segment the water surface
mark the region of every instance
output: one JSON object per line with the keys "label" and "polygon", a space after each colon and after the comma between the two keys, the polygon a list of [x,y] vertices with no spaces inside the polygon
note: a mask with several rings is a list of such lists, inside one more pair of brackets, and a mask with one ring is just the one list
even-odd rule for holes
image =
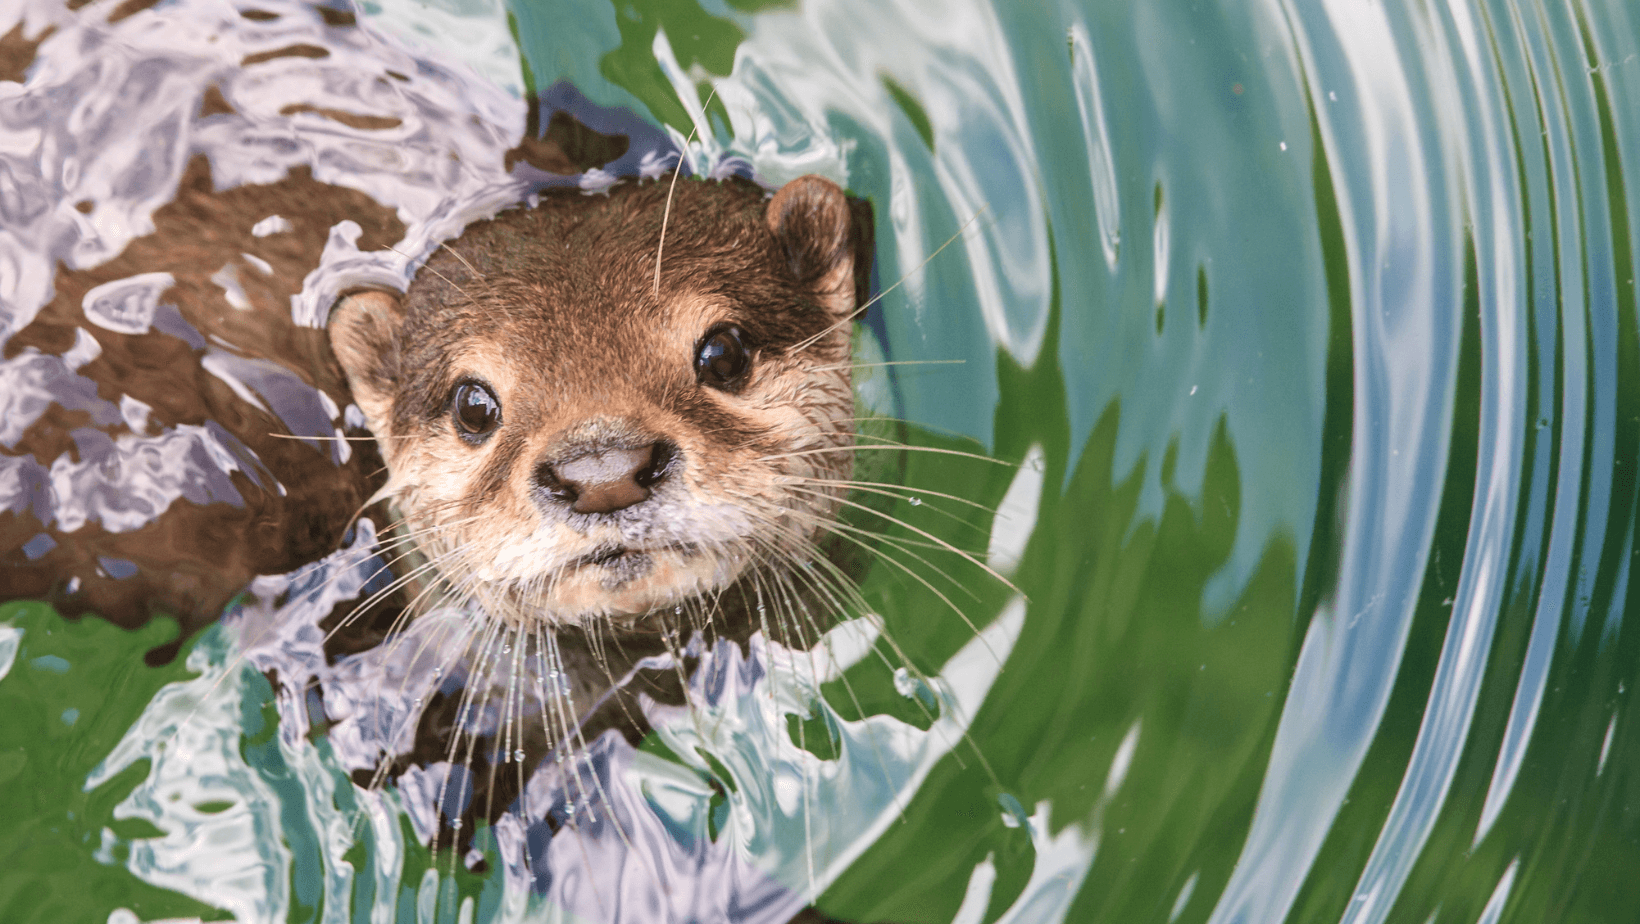
{"label": "water surface", "polygon": [[[0,784],[7,919],[478,920],[786,920],[808,903],[839,922],[1618,921],[1640,909],[1636,737],[1627,712],[1640,653],[1626,625],[1640,461],[1640,352],[1631,228],[1640,145],[1640,33],[1625,3],[1456,2],[1423,8],[1352,3],[880,3],[362,4],[357,38],[338,39],[313,12],[283,3],[271,38],[216,3],[177,0],[77,35],[67,17],[23,85],[0,84],[5,330],[18,331],[47,299],[54,262],[91,267],[120,252],[177,180],[182,155],[132,159],[122,151],[207,151],[218,186],[271,181],[296,164],[393,207],[407,226],[400,256],[359,254],[344,232],[290,310],[308,326],[350,278],[400,279],[433,242],[521,193],[498,159],[526,128],[525,95],[576,92],[665,133],[697,173],[741,171],[770,184],[819,171],[875,204],[881,300],[862,327],[861,355],[935,364],[883,367],[860,383],[865,405],[909,422],[916,442],[1002,459],[910,453],[890,537],[936,536],[972,549],[1016,586],[947,561],[960,593],[881,561],[862,577],[865,608],[810,653],[776,645],[705,652],[692,711],[655,706],[642,748],[609,737],[590,746],[586,772],[607,788],[602,813],[559,828],[540,864],[525,866],[504,822],[482,842],[483,866],[429,855],[413,782],[371,793],[352,782],[346,732],[310,733],[308,712],[235,658],[286,674],[315,655],[316,623],[373,537],[361,529],[343,553],[292,574],[269,576],[167,667],[145,667],[141,654],[169,640],[164,622],[131,632],[24,603],[0,609]],[[389,139],[310,122],[295,130],[205,131],[191,106],[213,79],[247,112],[267,115],[314,87],[395,112],[403,128]],[[51,492],[59,462],[5,452],[0,496],[63,521],[75,495]],[[150,59],[168,82],[103,129],[32,101],[77,95],[94,108]],[[325,64],[294,60],[273,80],[233,76],[246,48],[219,49],[225,30],[239,43],[309,41],[332,49]],[[386,54],[415,79],[387,92],[323,79]],[[118,394],[86,399],[94,430],[130,435]],[[574,799],[566,776],[536,792],[543,813]],[[29,358],[70,383],[83,355]],[[339,407],[310,423],[316,436],[344,423]],[[25,7],[29,36],[59,14]]]}

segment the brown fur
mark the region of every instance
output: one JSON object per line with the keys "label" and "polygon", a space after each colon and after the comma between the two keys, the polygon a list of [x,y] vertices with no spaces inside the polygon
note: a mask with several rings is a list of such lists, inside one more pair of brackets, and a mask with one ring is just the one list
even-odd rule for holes
{"label": "brown fur", "polygon": [[[296,387],[316,389],[344,408],[351,398],[324,333],[291,322],[291,297],[318,265],[332,226],[349,219],[363,227],[358,246],[366,251],[395,245],[406,232],[395,214],[357,191],[317,182],[305,167],[277,182],[216,191],[206,158],[197,155],[184,170],[174,200],[154,213],[154,232],[134,241],[114,260],[86,270],[58,267],[52,301],[2,346],[8,358],[28,350],[58,356],[89,334],[101,354],[55,388],[66,389],[2,455],[29,456],[46,470],[59,458],[81,461],[85,442],[117,440],[130,428],[108,415],[109,404],[127,395],[151,406],[150,431],[218,424],[256,456],[254,478],[237,471],[229,480],[243,503],[177,501],[151,522],[124,532],[111,532],[94,520],[65,533],[45,509],[0,510],[0,599],[43,598],[70,616],[92,611],[131,628],[160,613],[177,617],[186,634],[212,621],[255,575],[285,572],[332,552],[356,510],[382,484],[381,462],[371,442],[353,442],[347,463],[335,463],[335,445],[282,439],[286,428],[278,418],[240,398],[201,364],[209,350],[280,368]],[[136,335],[108,331],[88,321],[80,305],[87,291],[105,282],[155,272],[171,272],[176,285],[160,295],[161,314],[150,331]],[[545,139],[528,138],[511,159],[539,160],[569,172],[600,164],[598,156],[619,156],[628,145],[625,136],[598,134],[560,112]],[[0,80],[23,80],[50,28],[28,36],[21,23],[0,37]],[[368,131],[398,124],[392,117],[293,104],[283,114],[296,119],[323,117]],[[245,66],[275,66],[282,58],[325,54],[311,45],[294,45],[247,57]],[[211,276],[232,266],[251,310],[232,308]],[[214,84],[201,95],[200,119],[235,111]],[[291,221],[292,229],[260,238],[249,233],[257,220],[277,214]],[[126,0],[110,7],[110,22],[151,5],[148,0]],[[353,26],[353,15],[321,8],[326,24],[340,29]],[[44,533],[54,546],[30,559],[23,546]],[[249,8],[241,14],[258,22],[278,17]],[[88,199],[74,206],[87,215],[98,206]],[[30,488],[36,499],[49,490],[41,483]]]}
{"label": "brown fur", "polygon": [[[237,356],[274,363],[344,407],[350,399],[323,332],[291,322],[289,301],[319,262],[331,225],[348,218],[362,225],[361,248],[380,248],[402,238],[403,228],[394,214],[358,192],[316,182],[304,168],[275,183],[215,191],[203,156],[190,163],[174,201],[154,214],[155,230],[103,265],[82,272],[59,268],[52,301],[4,346],[8,357],[32,348],[46,354],[63,354],[82,330],[96,338],[102,353],[78,371],[110,399],[125,394],[151,405],[151,422],[164,426],[218,424],[252,450],[286,493],[235,472],[233,482],[244,505],[174,503],[162,517],[136,530],[113,534],[92,523],[69,533],[46,528],[30,513],[0,512],[0,548],[4,550],[0,597],[45,597],[69,615],[92,611],[129,627],[157,613],[175,615],[187,630],[209,623],[254,575],[289,571],[334,549],[352,513],[374,489],[375,454],[356,451],[344,466],[333,463],[330,449],[279,437],[286,430],[278,418],[243,401],[202,365],[208,338]],[[178,309],[181,322],[134,335],[110,331],[87,321],[81,306],[86,293],[97,285],[141,273],[170,271],[177,282],[159,300]],[[47,468],[64,452],[77,457],[76,434],[92,424],[89,413],[58,403],[27,429],[10,454],[30,454]],[[233,309],[209,277],[226,265],[234,266],[252,310]],[[259,238],[250,233],[256,220],[276,213],[288,217],[292,230]],[[26,561],[17,548],[43,531],[58,545],[38,560]],[[122,579],[101,572],[99,558],[123,559],[139,566],[136,575]],[[265,274],[241,254],[265,260],[274,272]],[[69,593],[71,577],[81,579],[77,592]]]}
{"label": "brown fur", "polygon": [[48,27],[32,38],[25,35],[23,24],[19,22],[7,32],[0,36],[0,81],[16,82],[21,83],[35,58],[38,46],[56,30],[52,27]]}

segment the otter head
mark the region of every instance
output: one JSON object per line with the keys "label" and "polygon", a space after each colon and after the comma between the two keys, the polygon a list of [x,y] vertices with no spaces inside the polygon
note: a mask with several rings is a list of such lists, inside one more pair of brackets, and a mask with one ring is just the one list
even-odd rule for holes
{"label": "otter head", "polygon": [[666,182],[617,186],[607,197],[555,191],[542,195],[539,207],[513,210],[471,227],[427,262],[405,294],[363,290],[346,296],[332,309],[330,340],[390,471],[386,491],[409,535],[447,592],[515,625],[637,616],[719,591],[758,568],[794,568],[813,554],[814,540],[833,516],[850,469],[853,405],[849,359],[850,327],[869,275],[870,211],[825,179],[804,176],[770,196],[750,182],[678,182],[666,230],[658,286],[654,267],[669,192]]}

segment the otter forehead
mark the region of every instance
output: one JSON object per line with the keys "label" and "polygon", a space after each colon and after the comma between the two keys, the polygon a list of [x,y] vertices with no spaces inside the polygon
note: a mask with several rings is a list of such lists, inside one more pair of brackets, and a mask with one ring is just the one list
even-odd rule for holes
{"label": "otter forehead", "polygon": [[619,185],[607,196],[584,196],[573,190],[556,190],[544,195],[536,208],[510,210],[467,229],[458,239],[435,252],[407,293],[412,312],[433,318],[448,315],[479,328],[510,320],[543,322],[551,329],[531,332],[545,343],[583,340],[639,325],[683,319],[704,302],[721,311],[756,321],[767,342],[797,343],[830,323],[795,263],[799,258],[766,221],[767,193],[745,181],[714,183],[692,181],[678,184],[666,226],[663,270],[657,292],[655,270],[663,217],[667,212],[667,184]]}

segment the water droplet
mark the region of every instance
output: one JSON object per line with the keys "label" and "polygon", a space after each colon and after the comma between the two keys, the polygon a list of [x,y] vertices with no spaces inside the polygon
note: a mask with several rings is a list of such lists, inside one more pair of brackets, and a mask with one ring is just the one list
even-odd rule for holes
{"label": "water droplet", "polygon": [[451,824],[453,829],[458,830],[462,827],[462,819],[458,818],[452,820]]}
{"label": "water droplet", "polygon": [[503,647],[503,653],[511,653],[513,647],[509,644]]}
{"label": "water droplet", "polygon": [[911,675],[908,669],[902,666],[895,670],[893,676],[893,682],[897,692],[904,697],[910,698],[916,695],[919,681]]}
{"label": "water droplet", "polygon": [[522,748],[514,750],[513,757],[517,762],[523,762],[525,758],[525,752]]}
{"label": "water droplet", "polygon": [[921,499],[917,497],[910,497],[909,503],[913,506],[920,506],[922,503]]}
{"label": "water droplet", "polygon": [[433,678],[438,678],[442,676],[442,667],[435,667],[432,672]]}
{"label": "water droplet", "polygon": [[416,698],[412,704],[413,708],[418,709],[422,708],[423,704],[423,700],[420,698]]}
{"label": "water droplet", "polygon": [[675,615],[681,615],[681,605],[677,605],[679,606],[675,606],[674,611]]}

